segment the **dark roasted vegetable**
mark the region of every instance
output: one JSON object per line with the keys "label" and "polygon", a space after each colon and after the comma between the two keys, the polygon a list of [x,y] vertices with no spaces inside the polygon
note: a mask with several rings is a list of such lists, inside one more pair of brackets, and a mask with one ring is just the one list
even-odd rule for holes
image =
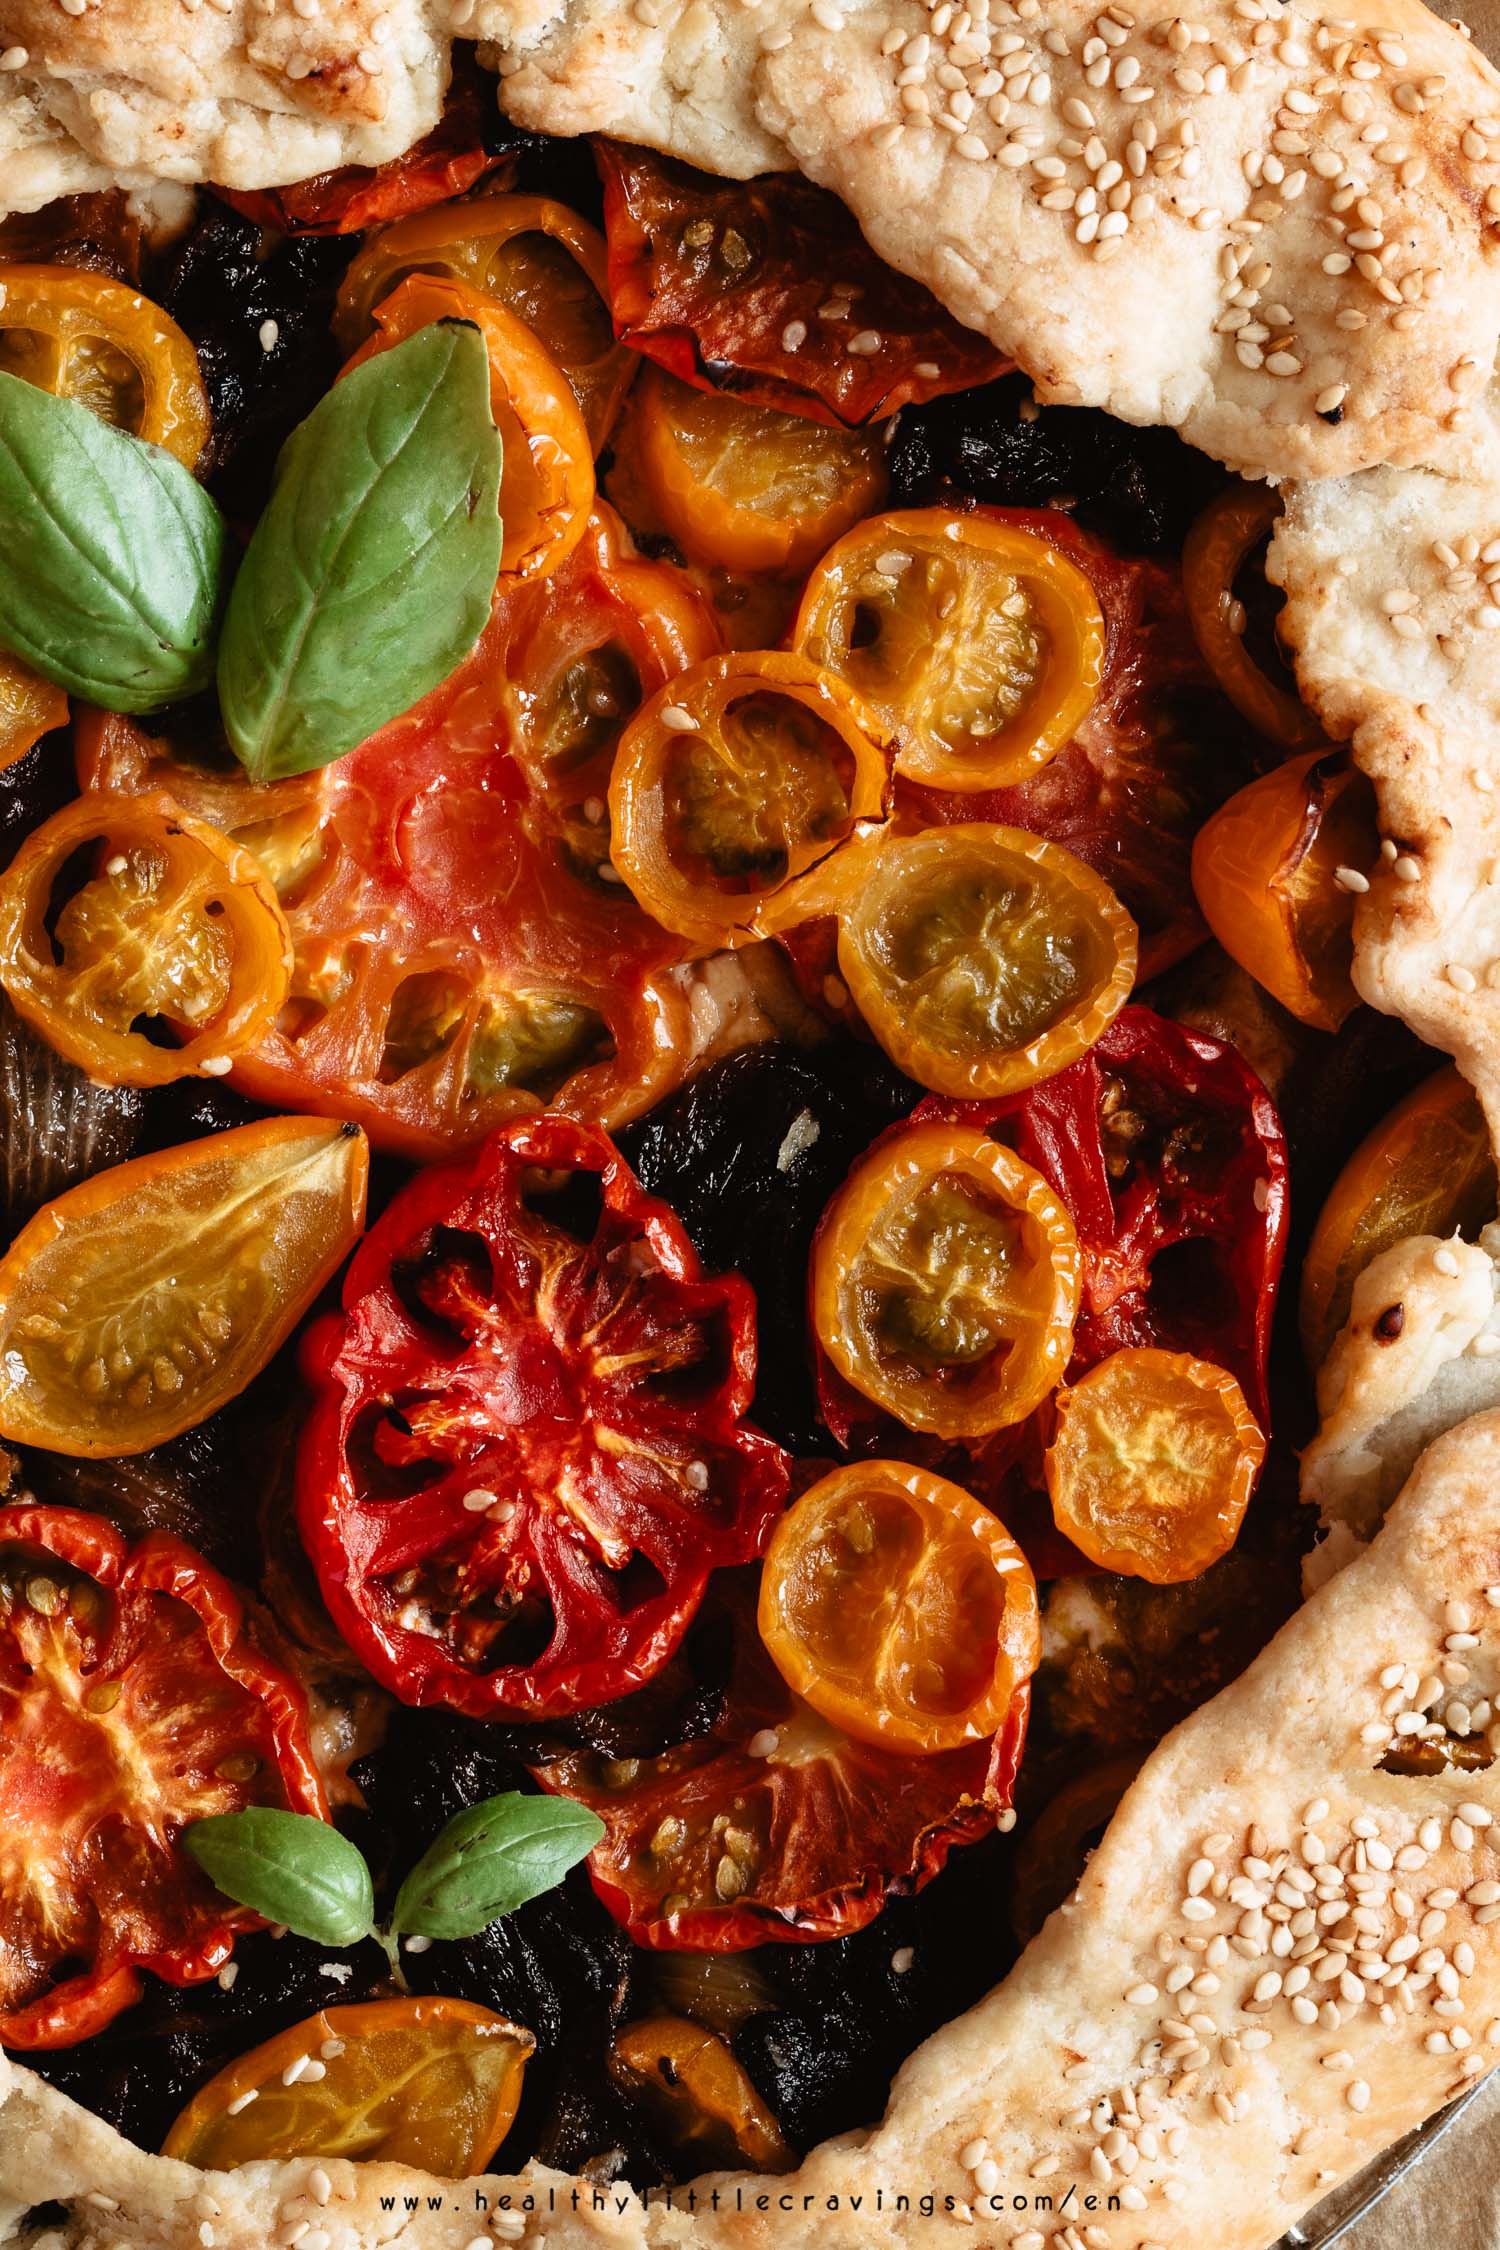
{"label": "dark roasted vegetable", "polygon": [[138,1141],[145,1109],[145,1095],[138,1089],[98,1084],[60,1056],[17,1016],[8,998],[0,993],[0,1226],[8,1242],[41,1205],[92,1173],[125,1159]]}
{"label": "dark roasted vegetable", "polygon": [[62,197],[31,213],[14,213],[0,224],[0,261],[7,263],[54,263],[82,267],[134,284],[140,282],[144,228],[124,189]]}

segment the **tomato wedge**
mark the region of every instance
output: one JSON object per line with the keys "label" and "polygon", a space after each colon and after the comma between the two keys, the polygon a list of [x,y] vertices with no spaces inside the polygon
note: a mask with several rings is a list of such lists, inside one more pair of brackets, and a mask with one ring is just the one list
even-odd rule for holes
{"label": "tomato wedge", "polygon": [[595,1892],[638,1944],[677,1952],[732,1952],[767,1943],[794,1944],[847,1935],[873,1921],[890,1892],[919,1890],[940,1870],[952,1848],[988,1833],[1010,1801],[1029,1709],[1029,1687],[1019,1687],[995,1740],[915,1757],[869,1746],[827,1722],[791,1691],[767,1653],[755,1625],[756,1572],[720,1572],[711,1586],[697,1630],[730,1668],[727,1695],[710,1732],[655,1756],[618,1761],[584,1750],[535,1769],[545,1787],[584,1801],[604,1821],[607,1833],[588,1860]]}
{"label": "tomato wedge", "polygon": [[683,2017],[659,2016],[626,2026],[613,2041],[608,2062],[612,2077],[663,2127],[672,2145],[693,2170],[744,2165],[761,2172],[789,2171],[797,2160],[773,2116],[725,2041],[699,2024]]}
{"label": "tomato wedge", "polygon": [[1281,509],[1280,495],[1264,486],[1233,483],[1213,499],[1194,524],[1184,545],[1183,566],[1188,613],[1196,641],[1222,692],[1256,731],[1290,751],[1317,745],[1323,736],[1317,720],[1297,695],[1289,669],[1282,661],[1269,631],[1259,649],[1248,629],[1252,622],[1236,589],[1240,577],[1269,536]]}
{"label": "tomato wedge", "polygon": [[10,653],[0,649],[0,772],[17,762],[43,734],[66,723],[69,707],[66,693]]}
{"label": "tomato wedge", "polygon": [[[239,2057],[204,2084],[173,2123],[161,2153],[206,2170],[222,2171],[258,2161],[315,2158],[407,2165],[457,2181],[483,2171],[514,2120],[534,2035],[484,2006],[448,1997],[408,1996],[320,2010]],[[299,2061],[321,2065],[316,2077],[294,2069]]]}
{"label": "tomato wedge", "polygon": [[1233,1546],[1265,1454],[1265,1439],[1232,1375],[1226,1369],[1186,1355],[1148,1348],[1125,1348],[1108,1356],[1057,1395],[1056,1433],[1046,1458],[1046,1479],[1059,1529],[1100,1567],[1170,1585],[1198,1576]]}
{"label": "tomato wedge", "polygon": [[1046,764],[1078,729],[1096,697],[1106,657],[1106,627],[1093,586],[1084,571],[1037,528],[983,511],[964,513],[936,508],[881,515],[845,534],[812,571],[792,632],[793,645],[846,680],[885,719],[897,738],[896,769],[907,780],[951,792],[990,790],[1017,782]]}
{"label": "tomato wedge", "polygon": [[[228,1061],[266,1035],[287,996],[293,957],[285,918],[257,858],[159,794],[148,797],[82,797],[34,829],[0,882],[0,980],[16,1008],[58,1051],[106,1083],[157,1086],[199,1071],[221,1074]],[[80,851],[91,855],[92,871],[69,891],[64,888],[69,864]],[[175,1044],[160,1044],[142,1026],[168,1031]]]}
{"label": "tomato wedge", "polygon": [[[739,1277],[705,1279],[679,1221],[645,1194],[603,1136],[555,1116],[504,1127],[469,1165],[422,1174],[387,1209],[348,1272],[343,1310],[309,1338],[307,1364],[318,1395],[303,1437],[298,1469],[298,1519],[333,1620],[378,1680],[409,1703],[441,1702],[476,1716],[549,1716],[611,1699],[650,1679],[675,1649],[699,1603],[710,1568],[758,1554],[787,1490],[781,1449],[743,1423],[755,1377],[754,1298]],[[551,1196],[539,1193],[538,1173],[554,1175]]]}
{"label": "tomato wedge", "polygon": [[354,1126],[292,1117],[264,1120],[101,1171],[43,1207],[0,1260],[0,1435],[83,1458],[140,1453],[199,1423],[246,1387],[283,1343],[351,1249],[363,1222],[368,1158],[364,1137]]}
{"label": "tomato wedge", "polygon": [[178,1844],[183,1827],[202,1817],[265,1804],[328,1817],[308,1734],[305,1696],[292,1677],[256,1647],[232,1587],[181,1539],[154,1531],[134,1547],[99,1516],[70,1508],[0,1507],[0,1833],[9,1841],[0,1852],[0,2044],[23,2049],[66,2046],[100,2029],[139,1996],[141,1967],[179,1985],[205,1980],[229,1958],[236,1932],[260,1926],[257,1917],[227,1904]]}
{"label": "tomato wedge", "polygon": [[174,454],[189,470],[196,465],[209,433],[209,410],[193,344],[169,316],[127,284],[73,265],[16,265],[4,268],[3,320],[0,324],[0,369],[84,406],[111,423]]}
{"label": "tomato wedge", "polygon": [[1019,1548],[996,1516],[955,1484],[899,1461],[864,1461],[834,1471],[805,1492],[776,1526],[763,1566],[758,1608],[761,1639],[789,1687],[819,1715],[863,1743],[920,1756],[948,1751],[995,1734],[1041,1658],[1036,1583]]}
{"label": "tomato wedge", "polygon": [[1071,1218],[1049,1182],[981,1130],[935,1121],[888,1132],[853,1170],[820,1223],[811,1268],[812,1312],[818,1341],[846,1382],[911,1428],[951,1437],[981,1434],[1023,1419],[1053,1390],[1069,1363],[1080,1293],[1080,1251]]}
{"label": "tomato wedge", "polygon": [[845,853],[838,871],[843,892],[836,952],[840,971],[867,1026],[892,1060],[921,1083],[941,1093],[981,1096],[1009,1092],[1065,1069],[1099,1037],[1129,996],[1136,969],[1136,928],[1110,887],[1070,852],[1024,830],[973,822],[912,835],[878,834]]}

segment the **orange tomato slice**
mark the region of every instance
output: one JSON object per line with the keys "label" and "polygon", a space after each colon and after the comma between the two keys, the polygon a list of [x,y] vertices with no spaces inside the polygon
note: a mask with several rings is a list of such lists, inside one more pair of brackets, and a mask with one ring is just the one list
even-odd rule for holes
{"label": "orange tomato slice", "polygon": [[1290,752],[1322,741],[1320,724],[1295,693],[1288,674],[1285,682],[1273,674],[1284,669],[1268,649],[1269,671],[1247,644],[1244,604],[1235,591],[1237,577],[1272,529],[1282,506],[1278,493],[1261,485],[1233,484],[1214,498],[1193,525],[1183,549],[1183,578],[1190,624],[1201,653],[1222,692],[1252,727]]}
{"label": "orange tomato slice", "polygon": [[788,2171],[796,2160],[776,2120],[724,2040],[697,2023],[683,2017],[660,2016],[625,2027],[613,2041],[609,2067],[617,2082],[656,2119],[679,2154],[691,2158],[692,2170],[745,2165],[762,2172]]}
{"label": "orange tomato slice", "polygon": [[757,1614],[762,1639],[786,1682],[822,1717],[859,1741],[910,1754],[931,1755],[991,1736],[1001,1726],[1017,1691],[1041,1660],[1036,1584],[1023,1555],[999,1519],[958,1486],[902,1461],[868,1461],[838,1469],[808,1490],[778,1522],[765,1561]]}
{"label": "orange tomato slice", "polygon": [[16,763],[44,733],[67,722],[69,705],[66,693],[9,652],[0,649],[0,772]]}
{"label": "orange tomato slice", "polygon": [[254,2161],[317,2157],[407,2165],[458,2181],[480,2172],[503,2140],[517,2111],[526,2061],[536,2045],[531,2033],[485,2007],[450,1997],[401,1997],[320,2011],[233,2061],[202,2086],[171,2126],[161,2153],[208,2170],[228,2170]]}
{"label": "orange tomato slice", "polygon": [[1324,1031],[1336,1030],[1359,1001],[1352,982],[1354,891],[1338,879],[1345,869],[1358,881],[1376,860],[1379,843],[1372,786],[1341,751],[1319,750],[1292,758],[1231,797],[1200,829],[1192,850],[1192,885],[1203,915],[1224,950],[1299,1020]]}
{"label": "orange tomato slice", "polygon": [[979,1131],[942,1122],[909,1127],[880,1142],[855,1168],[823,1218],[812,1261],[812,1310],[818,1341],[847,1382],[912,1428],[948,1437],[982,1435],[1024,1419],[1061,1380],[1070,1358],[1081,1287],[1081,1258],[1072,1219],[1049,1184],[1014,1153]]}
{"label": "orange tomato slice", "polygon": [[105,420],[171,452],[190,470],[196,465],[210,430],[209,408],[192,342],[169,316],[127,284],[78,266],[15,264],[0,267],[0,369],[86,407]]}
{"label": "orange tomato slice", "polygon": [[1056,1396],[1057,1430],[1044,1466],[1057,1527],[1089,1558],[1106,1569],[1165,1585],[1196,1577],[1232,1548],[1265,1454],[1265,1440],[1234,1377],[1221,1366],[1157,1348],[1126,1348],[1114,1353]]}

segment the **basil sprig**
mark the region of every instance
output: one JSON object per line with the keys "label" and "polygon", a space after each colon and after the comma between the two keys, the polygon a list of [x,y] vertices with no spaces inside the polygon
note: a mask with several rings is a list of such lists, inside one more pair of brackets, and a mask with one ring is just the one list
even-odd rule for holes
{"label": "basil sprig", "polygon": [[252,537],[231,595],[217,662],[221,710],[231,746],[253,780],[264,781],[321,767],[365,739],[445,678],[472,646],[486,622],[500,566],[500,439],[491,414],[488,354],[479,331],[468,323],[435,322],[342,378],[293,434],[280,456],[273,493]]}
{"label": "basil sprig", "polygon": [[0,373],[0,643],[64,689],[113,710],[144,713],[205,688],[213,677],[213,638],[223,591],[225,526],[212,499],[172,454],[119,430],[79,404],[52,395],[9,373]]}
{"label": "basil sprig", "polygon": [[224,1896],[316,1943],[343,1949],[373,1936],[396,1965],[401,1936],[453,1939],[469,1936],[555,1886],[603,1838],[604,1826],[591,1811],[569,1799],[507,1792],[467,1809],[450,1821],[401,1884],[388,1922],[376,1924],[371,1873],[360,1851],[332,1825],[311,1815],[260,1807],[202,1819],[182,1831],[185,1847]]}

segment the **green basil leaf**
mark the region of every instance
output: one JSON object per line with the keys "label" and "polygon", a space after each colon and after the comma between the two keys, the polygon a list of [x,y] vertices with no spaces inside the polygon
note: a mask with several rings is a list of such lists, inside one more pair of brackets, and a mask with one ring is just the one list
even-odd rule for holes
{"label": "green basil leaf", "polygon": [[360,1851],[334,1827],[312,1815],[262,1807],[202,1819],[183,1829],[182,1842],[216,1887],[232,1900],[310,1940],[332,1947],[348,1947],[371,1933],[374,1902],[370,1872]]}
{"label": "green basil leaf", "polygon": [[466,1938],[556,1885],[604,1837],[604,1824],[587,1808],[566,1797],[512,1793],[498,1795],[460,1813],[444,1829],[401,1884],[391,1918],[390,1929],[442,1939]]}
{"label": "green basil leaf", "polygon": [[86,408],[0,372],[0,643],[66,690],[112,710],[143,713],[205,688],[213,676],[212,644],[224,573],[224,523],[212,499],[174,456],[105,422]]}
{"label": "green basil leaf", "polygon": [[254,533],[231,594],[218,658],[219,695],[228,738],[246,771],[259,782],[320,767],[363,741],[445,678],[474,644],[488,617],[500,563],[500,439],[491,414],[488,356],[477,328],[451,321],[432,324],[344,377],[292,434],[281,454],[272,496]]}

